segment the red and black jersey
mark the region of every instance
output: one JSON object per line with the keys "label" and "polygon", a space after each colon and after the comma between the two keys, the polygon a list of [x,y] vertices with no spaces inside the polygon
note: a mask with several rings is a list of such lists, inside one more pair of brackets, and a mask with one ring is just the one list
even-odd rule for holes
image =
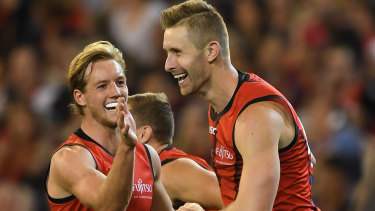
{"label": "red and black jersey", "polygon": [[204,168],[208,170],[213,171],[210,165],[203,159],[196,156],[190,155],[170,145],[169,145],[163,149],[159,154],[160,162],[161,160],[161,165],[164,165],[176,159],[181,158],[186,158],[190,159],[194,161]]}
{"label": "red and black jersey", "polygon": [[261,78],[254,74],[244,73],[239,71],[239,81],[234,94],[228,104],[222,112],[218,114],[214,111],[213,107],[210,105],[208,114],[210,138],[213,148],[212,150],[213,166],[218,178],[224,203],[226,206],[236,199],[243,166],[243,160],[236,146],[234,138],[234,131],[236,120],[243,110],[252,104],[263,101],[273,101],[282,105],[290,114],[293,118],[295,125],[295,136],[291,143],[285,148],[279,149],[280,169],[280,180],[275,201],[274,202],[273,210],[294,210],[298,208],[303,208],[306,210],[319,210],[313,203],[311,199],[311,191],[313,168],[308,142],[302,125],[294,109],[282,94],[272,86]]}
{"label": "red and black jersey", "polygon": [[[150,210],[152,202],[154,178],[151,159],[149,152],[146,146],[140,142],[136,144],[135,158],[134,181],[132,196],[129,204],[126,210],[129,211],[140,211],[138,210],[146,211]],[[58,150],[65,146],[79,145],[85,148],[90,152],[94,159],[96,164],[96,169],[106,175],[107,175],[111,168],[114,158],[114,154],[108,151],[98,143],[85,134],[80,128],[74,133],[58,148]],[[80,202],[74,195],[64,198],[53,198],[46,193],[51,211],[71,211],[75,210],[86,211],[92,210],[80,203]]]}

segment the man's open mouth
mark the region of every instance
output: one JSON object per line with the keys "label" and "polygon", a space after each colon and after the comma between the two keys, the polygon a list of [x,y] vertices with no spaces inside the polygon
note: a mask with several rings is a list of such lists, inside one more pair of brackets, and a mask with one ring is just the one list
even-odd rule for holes
{"label": "man's open mouth", "polygon": [[116,102],[111,102],[113,103],[109,103],[105,105],[106,109],[111,110],[115,110],[118,103]]}
{"label": "man's open mouth", "polygon": [[174,78],[178,79],[179,82],[181,82],[189,75],[186,73],[180,73],[182,74],[178,74],[174,75]]}

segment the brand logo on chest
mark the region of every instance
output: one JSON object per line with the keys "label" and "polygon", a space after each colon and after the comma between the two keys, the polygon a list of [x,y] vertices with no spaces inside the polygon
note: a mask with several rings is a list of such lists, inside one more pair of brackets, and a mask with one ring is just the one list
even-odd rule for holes
{"label": "brand logo on chest", "polygon": [[221,158],[222,160],[225,159],[233,160],[233,156],[234,158],[233,154],[231,154],[229,150],[225,149],[224,146],[221,146],[219,149],[218,146],[215,150],[215,155]]}
{"label": "brand logo on chest", "polygon": [[152,185],[150,184],[144,184],[142,183],[142,179],[138,179],[138,183],[135,183],[133,186],[133,192],[136,191],[134,192],[139,192],[141,194],[144,192],[149,193],[147,192],[152,192]]}
{"label": "brand logo on chest", "polygon": [[216,136],[217,132],[217,128],[215,128],[211,126],[209,126],[209,133],[215,136]]}

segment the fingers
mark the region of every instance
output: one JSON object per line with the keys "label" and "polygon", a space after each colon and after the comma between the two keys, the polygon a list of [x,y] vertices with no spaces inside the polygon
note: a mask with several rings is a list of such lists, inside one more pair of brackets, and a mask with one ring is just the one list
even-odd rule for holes
{"label": "fingers", "polygon": [[136,145],[137,141],[136,132],[135,134],[136,128],[135,122],[125,103],[126,102],[124,97],[119,97],[117,100],[118,104],[116,108],[117,121],[117,125],[121,135],[122,140],[128,145],[128,146],[133,147]]}
{"label": "fingers", "polygon": [[122,130],[125,126],[125,121],[124,123],[125,115],[124,109],[125,107],[125,99],[122,97],[118,98],[117,101],[118,105],[116,107],[117,124],[117,125],[121,132]]}
{"label": "fingers", "polygon": [[180,207],[177,211],[204,211],[204,210],[199,204],[195,203],[185,203],[184,205]]}

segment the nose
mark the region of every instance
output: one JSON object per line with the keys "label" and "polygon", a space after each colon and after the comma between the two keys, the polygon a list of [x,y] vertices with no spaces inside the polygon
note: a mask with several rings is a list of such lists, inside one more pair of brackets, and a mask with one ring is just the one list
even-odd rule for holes
{"label": "nose", "polygon": [[110,90],[109,89],[110,94],[109,92],[111,98],[117,98],[121,96],[122,96],[122,88],[120,87],[115,83],[111,83]]}
{"label": "nose", "polygon": [[165,71],[168,72],[172,72],[175,68],[175,63],[173,55],[168,55],[165,62]]}

